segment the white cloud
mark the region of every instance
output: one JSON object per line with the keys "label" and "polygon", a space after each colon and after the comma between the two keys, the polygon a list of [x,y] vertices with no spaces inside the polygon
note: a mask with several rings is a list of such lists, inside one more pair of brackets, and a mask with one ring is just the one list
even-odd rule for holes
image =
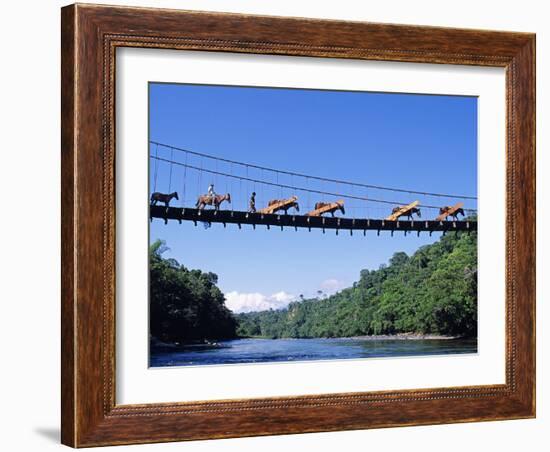
{"label": "white cloud", "polygon": [[320,285],[321,289],[330,294],[337,292],[338,290],[343,288],[344,287],[344,283],[336,279],[325,279]]}
{"label": "white cloud", "polygon": [[242,293],[235,291],[233,291],[225,294],[226,304],[229,309],[236,313],[266,310],[273,309],[278,309],[286,307],[289,303],[295,299],[294,295],[281,291],[268,296],[257,292],[255,293]]}
{"label": "white cloud", "polygon": [[[258,311],[273,309],[278,309],[285,308],[289,303],[298,299],[296,295],[290,294],[284,291],[277,292],[270,295],[266,295],[258,292],[247,293],[243,293],[236,291],[232,291],[225,294],[226,306],[235,313]],[[334,278],[323,280],[318,287],[323,291],[323,297],[331,295],[342,289],[346,286],[344,282]],[[304,292],[305,299],[319,297],[317,292],[309,294]]]}

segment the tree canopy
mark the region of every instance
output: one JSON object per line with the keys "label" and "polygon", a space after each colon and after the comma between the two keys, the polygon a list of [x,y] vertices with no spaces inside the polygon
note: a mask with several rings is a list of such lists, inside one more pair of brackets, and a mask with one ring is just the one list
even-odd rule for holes
{"label": "tree canopy", "polygon": [[165,343],[180,343],[199,340],[220,339],[228,339],[236,337],[236,321],[230,310],[226,307],[224,296],[217,286],[217,274],[195,270],[189,270],[174,259],[164,259],[161,254],[167,249],[164,242],[158,240],[151,245],[149,250],[150,270],[150,335]]}
{"label": "tree canopy", "polygon": [[359,280],[350,287],[328,297],[319,291],[317,297],[306,299],[303,295],[283,309],[238,314],[234,314],[226,307],[224,295],[217,286],[217,275],[199,270],[189,270],[175,260],[161,257],[166,248],[164,241],[157,241],[150,246],[150,335],[163,342],[174,343],[243,337],[292,338],[335,337],[406,333],[436,334],[466,337],[474,337],[477,333],[477,233],[462,233],[445,235],[435,243],[421,247],[411,257],[403,252],[396,252],[387,263],[377,269],[360,271]]}
{"label": "tree canopy", "polygon": [[395,253],[387,265],[381,265],[376,271],[361,270],[359,280],[353,286],[326,298],[318,297],[294,302],[284,309],[240,314],[236,316],[239,325],[237,331],[240,336],[259,336],[275,338],[345,337],[365,335],[408,333],[436,334],[467,337],[475,336],[477,332],[477,233],[444,236],[436,243],[419,248],[411,257],[402,252]]}

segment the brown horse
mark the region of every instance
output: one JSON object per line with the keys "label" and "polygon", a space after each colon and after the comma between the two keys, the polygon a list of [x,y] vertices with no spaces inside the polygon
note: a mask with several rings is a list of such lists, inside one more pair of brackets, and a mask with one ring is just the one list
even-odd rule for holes
{"label": "brown horse", "polygon": [[[463,208],[460,208],[450,215],[451,216],[453,217],[455,221],[458,221],[458,216],[459,214],[463,216],[464,218],[465,214]],[[440,215],[445,214],[451,210],[453,208],[450,206],[445,206],[441,208],[440,207],[439,213]]]}
{"label": "brown horse", "polygon": [[155,192],[151,194],[150,202],[151,200],[151,206],[155,206],[158,202],[163,202],[165,205],[165,207],[168,207],[170,202],[172,198],[179,200],[178,194],[179,193],[175,192],[168,194],[164,194],[159,192]]}
{"label": "brown horse", "polygon": [[343,201],[339,201],[334,203],[322,202],[317,202],[315,205],[315,210],[317,210],[327,206],[334,206],[329,210],[323,213],[331,213],[332,217],[335,217],[334,213],[338,210],[340,210],[343,216],[344,214],[345,216],[345,210]]}
{"label": "brown horse", "polygon": [[[275,213],[279,211],[284,211],[285,215],[288,214],[288,210],[291,208],[295,208],[298,213],[299,211],[299,205],[297,201],[295,201],[285,204],[278,208],[272,211]],[[270,200],[268,203],[268,207],[270,207],[276,204],[281,203],[287,201],[285,200],[276,199],[274,200]]]}
{"label": "brown horse", "polygon": [[[416,213],[419,218],[421,217],[421,213],[420,208],[414,207],[404,213],[398,216],[397,218],[398,218],[402,216],[406,216],[409,220],[413,220],[413,214],[415,214]],[[394,214],[398,212],[403,206],[397,206],[392,209],[392,214]]]}
{"label": "brown horse", "polygon": [[213,197],[209,195],[200,195],[196,203],[196,209],[203,210],[206,205],[214,205],[215,210],[219,210],[221,203],[225,201],[231,204],[231,197],[229,193],[223,195],[216,195]]}

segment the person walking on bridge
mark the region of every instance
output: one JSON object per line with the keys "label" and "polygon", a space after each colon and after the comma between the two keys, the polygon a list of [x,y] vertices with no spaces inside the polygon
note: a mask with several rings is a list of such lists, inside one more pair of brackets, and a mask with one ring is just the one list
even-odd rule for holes
{"label": "person walking on bridge", "polygon": [[256,193],[254,192],[252,192],[249,203],[249,211],[250,213],[254,213],[256,212],[255,201]]}

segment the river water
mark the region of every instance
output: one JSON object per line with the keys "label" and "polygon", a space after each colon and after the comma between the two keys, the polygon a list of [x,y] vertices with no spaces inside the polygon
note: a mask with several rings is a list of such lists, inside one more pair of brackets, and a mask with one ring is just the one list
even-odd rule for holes
{"label": "river water", "polygon": [[152,346],[150,352],[150,367],[234,364],[272,362],[282,362],[365,358],[460,354],[477,352],[477,341],[473,339],[432,339],[420,340],[386,339],[374,340],[370,338],[301,339],[263,339],[252,338],[223,341],[209,345],[205,344],[174,347],[166,347]]}

